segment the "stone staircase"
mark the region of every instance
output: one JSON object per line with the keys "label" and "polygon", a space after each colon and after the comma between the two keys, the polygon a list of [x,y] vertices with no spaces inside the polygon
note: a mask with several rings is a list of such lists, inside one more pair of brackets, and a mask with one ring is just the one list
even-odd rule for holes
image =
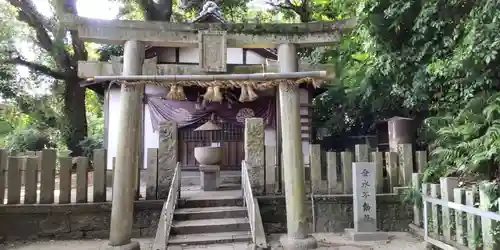
{"label": "stone staircase", "polygon": [[220,191],[200,192],[194,192],[190,195],[188,190],[183,192],[186,196],[181,196],[174,213],[167,245],[168,249],[174,249],[173,246],[198,245],[203,245],[238,242],[246,242],[250,243],[252,239],[250,226],[246,207],[242,206],[243,202],[241,187],[239,184],[226,184],[221,186]]}

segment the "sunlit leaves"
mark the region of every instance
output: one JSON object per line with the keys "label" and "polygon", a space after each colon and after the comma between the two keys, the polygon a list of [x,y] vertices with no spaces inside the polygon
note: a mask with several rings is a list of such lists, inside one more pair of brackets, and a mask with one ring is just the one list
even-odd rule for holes
{"label": "sunlit leaves", "polygon": [[500,94],[497,93],[490,96],[484,95],[474,98],[455,116],[446,116],[445,121],[437,121],[443,117],[437,117],[428,119],[426,123],[431,130],[435,131],[437,136],[432,146],[433,150],[431,155],[430,168],[426,171],[425,178],[430,181],[434,181],[441,176],[437,174],[447,175],[457,173],[463,174],[478,173],[482,174],[487,178],[494,178],[492,172],[500,163]]}

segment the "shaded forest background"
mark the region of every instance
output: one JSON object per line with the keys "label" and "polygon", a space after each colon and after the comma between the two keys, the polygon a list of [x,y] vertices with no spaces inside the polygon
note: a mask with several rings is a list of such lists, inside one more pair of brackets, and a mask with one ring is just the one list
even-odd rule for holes
{"label": "shaded forest background", "polygon": [[[500,96],[497,92],[500,78],[500,11],[500,2],[489,0],[463,1],[455,0],[269,0],[264,5],[269,8],[265,10],[248,8],[248,0],[227,0],[218,2],[226,19],[233,22],[306,22],[358,18],[358,26],[337,45],[300,52],[301,57],[311,63],[328,63],[334,65],[335,78],[331,81],[329,90],[314,100],[313,127],[326,129],[333,137],[375,134],[375,122],[395,116],[413,117],[419,128],[419,141],[430,145],[432,153],[425,177],[429,182],[446,175],[464,175],[486,179],[497,179],[500,160]],[[102,46],[82,42],[75,31],[68,32],[61,27],[56,15],[45,16],[30,0],[0,0],[0,94],[3,102],[0,118],[0,146],[19,151],[36,150],[46,147],[54,147],[61,151],[70,151],[72,155],[88,155],[93,149],[103,147],[103,97],[80,87],[77,72],[77,60],[108,60],[111,55],[120,55],[122,49],[118,46]],[[203,1],[171,0],[114,0],[120,8],[119,19],[156,20],[178,22],[192,19],[201,8]],[[53,6],[53,13],[62,10],[76,14],[76,0],[47,0]],[[26,74],[19,74],[20,65],[27,69]]]}

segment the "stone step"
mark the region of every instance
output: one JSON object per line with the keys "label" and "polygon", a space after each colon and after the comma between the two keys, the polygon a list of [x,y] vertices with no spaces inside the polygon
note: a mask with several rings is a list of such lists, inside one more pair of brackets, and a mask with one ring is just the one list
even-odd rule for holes
{"label": "stone step", "polygon": [[[196,186],[200,185],[200,178],[199,174],[194,174],[190,176],[182,176],[181,179],[181,185],[184,186]],[[220,178],[220,183],[223,184],[241,184],[241,174],[236,174],[238,175],[221,175]]]}
{"label": "stone step", "polygon": [[239,231],[237,232],[233,232],[211,233],[193,234],[179,235],[174,235],[170,236],[168,241],[168,245],[200,245],[217,244],[239,242],[251,242],[251,231]]}
{"label": "stone step", "polygon": [[218,190],[222,190],[220,191],[227,190],[241,190],[242,187],[241,184],[229,183],[225,183],[227,184],[220,184],[218,188]]}
{"label": "stone step", "polygon": [[190,208],[176,209],[174,213],[174,220],[180,221],[185,220],[192,220],[209,219],[230,218],[234,218],[245,217],[247,212],[247,208],[240,206],[225,206],[221,207],[208,207]]}
{"label": "stone step", "polygon": [[191,234],[200,234],[209,232],[214,233],[228,232],[243,231],[250,231],[250,226],[247,218],[225,218],[223,219],[211,219],[195,220],[177,221],[173,221],[171,229],[171,233],[174,235]]}
{"label": "stone step", "polygon": [[[181,198],[178,202],[178,208],[192,208],[211,207],[234,206],[242,206],[243,202],[242,195],[225,195],[221,193],[221,195],[213,196],[215,195],[208,195],[204,197],[195,197],[183,198],[181,193]],[[217,194],[217,191],[212,193]]]}

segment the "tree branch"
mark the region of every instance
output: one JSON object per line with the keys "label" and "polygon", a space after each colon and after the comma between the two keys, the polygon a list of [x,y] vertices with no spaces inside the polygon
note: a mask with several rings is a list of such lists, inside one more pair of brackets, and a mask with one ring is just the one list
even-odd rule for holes
{"label": "tree branch", "polygon": [[[72,43],[72,47],[74,52],[73,60],[72,61],[72,65],[76,70],[77,66],[77,61],[81,60],[85,61],[88,60],[88,51],[86,50],[84,42],[79,38],[78,31],[74,30],[70,30],[70,34]],[[62,0],[60,1],[64,1],[64,11],[67,13],[77,14],[76,7],[76,0]]]}
{"label": "tree branch", "polygon": [[291,0],[284,0],[283,4],[280,0],[273,0],[265,2],[275,8],[279,8],[285,10],[293,11],[296,15],[298,15],[302,23],[303,22],[310,22],[311,17],[310,19],[311,14],[308,9],[309,0],[302,0],[300,5],[296,5],[291,2]]}
{"label": "tree branch", "polygon": [[16,57],[2,62],[9,64],[21,65],[26,67],[36,72],[61,80],[65,80],[67,76],[62,72],[55,71],[48,67],[47,66],[32,62],[27,61],[19,57]]}
{"label": "tree branch", "polygon": [[36,9],[31,0],[7,0],[10,4],[18,8],[19,8],[18,15],[18,20],[27,23],[30,27],[34,29],[36,34],[37,44],[43,49],[49,53],[53,57],[60,67],[64,69],[69,72],[73,71],[71,60],[69,55],[67,51],[61,45],[55,44],[48,32],[44,24],[44,18]]}
{"label": "tree branch", "polygon": [[172,12],[173,1],[171,0],[139,0],[138,2],[139,6],[143,9],[145,19],[149,21],[170,21],[173,11]]}
{"label": "tree branch", "polygon": [[295,5],[294,5],[289,1],[285,1],[285,3],[278,3],[280,2],[276,3],[272,1],[267,1],[266,3],[270,5],[275,8],[278,8],[292,11],[296,12],[296,10]]}

